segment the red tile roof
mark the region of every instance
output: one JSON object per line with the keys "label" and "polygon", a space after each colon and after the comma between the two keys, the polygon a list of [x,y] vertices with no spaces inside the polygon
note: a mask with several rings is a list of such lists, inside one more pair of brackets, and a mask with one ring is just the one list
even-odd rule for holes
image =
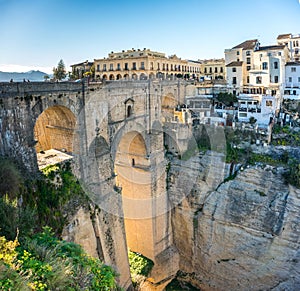
{"label": "red tile roof", "polygon": [[243,62],[241,61],[234,61],[226,65],[226,67],[233,67],[242,66]]}
{"label": "red tile roof", "polygon": [[277,39],[282,39],[289,38],[291,35],[291,33],[287,33],[289,34],[284,34],[278,35]]}
{"label": "red tile roof", "polygon": [[259,47],[258,51],[259,49],[259,51],[266,50],[277,50],[284,49],[285,47],[285,45],[272,45],[270,46],[263,46]]}
{"label": "red tile roof", "polygon": [[232,48],[234,49],[238,48],[247,49],[254,49],[255,45],[256,44],[258,40],[256,39],[252,39],[254,40],[249,40],[245,41],[242,43]]}

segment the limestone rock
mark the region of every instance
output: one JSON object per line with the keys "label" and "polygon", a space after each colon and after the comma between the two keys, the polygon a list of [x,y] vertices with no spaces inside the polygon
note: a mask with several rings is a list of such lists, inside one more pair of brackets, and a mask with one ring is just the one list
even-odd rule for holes
{"label": "limestone rock", "polygon": [[[183,197],[180,202],[174,205],[172,220],[175,244],[179,252],[180,258],[180,270],[190,276],[190,282],[202,290],[299,290],[300,286],[300,190],[285,184],[280,172],[254,167],[239,172],[235,179],[222,183],[217,187],[210,181],[212,177],[207,180],[205,173],[205,163],[203,159],[198,158],[198,167],[180,168],[180,175],[174,178],[174,184],[170,189],[170,195],[177,197]],[[191,175],[196,175],[192,188],[188,188]],[[216,162],[209,167],[222,166],[221,156]],[[176,167],[171,168],[170,174],[176,176]],[[217,168],[211,172],[217,173]],[[175,197],[173,201],[177,201]]]}

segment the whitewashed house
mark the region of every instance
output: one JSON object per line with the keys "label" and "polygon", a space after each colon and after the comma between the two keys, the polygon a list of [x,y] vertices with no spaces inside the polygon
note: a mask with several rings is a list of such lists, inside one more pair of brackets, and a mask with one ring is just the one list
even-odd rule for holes
{"label": "whitewashed house", "polygon": [[282,34],[277,37],[277,43],[281,45],[285,45],[288,48],[290,56],[290,60],[293,61],[300,61],[300,34],[294,34],[288,33],[290,34]]}
{"label": "whitewashed house", "polygon": [[249,122],[251,117],[252,117],[256,120],[256,124],[261,128],[267,128],[272,121],[275,120],[275,115],[278,108],[277,100],[276,100],[275,96],[267,95],[254,95],[246,94],[240,96],[239,100],[238,113],[238,122]]}
{"label": "whitewashed house", "polygon": [[230,49],[225,49],[225,59],[226,77],[228,92],[233,94],[238,95],[244,91],[244,87],[249,79],[249,72],[251,68],[253,61],[253,54],[255,50],[259,47],[259,43],[257,39],[248,40]]}
{"label": "whitewashed house", "polygon": [[287,62],[285,66],[285,74],[284,95],[284,99],[299,99],[300,101],[300,62]]}
{"label": "whitewashed house", "polygon": [[285,64],[289,57],[288,54],[288,49],[283,45],[274,45],[272,46],[259,46],[253,53],[253,61],[251,67],[249,71],[249,78],[247,81],[244,92],[255,94],[265,94],[275,96],[280,99],[283,94],[283,84],[285,80]]}

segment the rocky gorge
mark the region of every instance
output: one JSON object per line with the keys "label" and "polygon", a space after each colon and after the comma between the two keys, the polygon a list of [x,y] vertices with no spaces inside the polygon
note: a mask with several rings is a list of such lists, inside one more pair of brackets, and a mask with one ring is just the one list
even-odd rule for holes
{"label": "rocky gorge", "polygon": [[[275,167],[265,166],[252,166],[238,172],[235,177],[224,183],[220,183],[221,175],[217,175],[218,169],[222,169],[222,156],[212,156],[208,159],[209,154],[186,162],[178,161],[173,163],[170,170],[170,175],[173,179],[169,191],[169,196],[174,197],[173,201],[174,205],[172,217],[172,223],[174,234],[174,241],[180,256],[180,278],[203,290],[297,290],[300,286],[300,259],[299,240],[300,229],[299,225],[300,215],[300,190],[286,183],[280,170]],[[214,166],[210,163],[211,174],[207,177],[207,161],[214,158]],[[190,187],[191,177],[198,177],[188,195],[185,190]]]}

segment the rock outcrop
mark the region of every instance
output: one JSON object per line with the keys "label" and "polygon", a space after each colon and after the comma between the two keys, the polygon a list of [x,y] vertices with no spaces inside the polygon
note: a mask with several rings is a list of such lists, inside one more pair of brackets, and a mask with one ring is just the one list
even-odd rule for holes
{"label": "rock outcrop", "polygon": [[270,167],[251,167],[237,173],[236,177],[223,182],[228,172],[228,166],[224,162],[224,157],[209,153],[201,157],[195,157],[186,162],[178,161],[172,161],[169,173],[169,192],[173,205],[172,224],[174,235],[174,241],[180,256],[180,272],[185,276],[184,280],[203,290],[300,290],[300,190],[286,184],[280,171]]}

